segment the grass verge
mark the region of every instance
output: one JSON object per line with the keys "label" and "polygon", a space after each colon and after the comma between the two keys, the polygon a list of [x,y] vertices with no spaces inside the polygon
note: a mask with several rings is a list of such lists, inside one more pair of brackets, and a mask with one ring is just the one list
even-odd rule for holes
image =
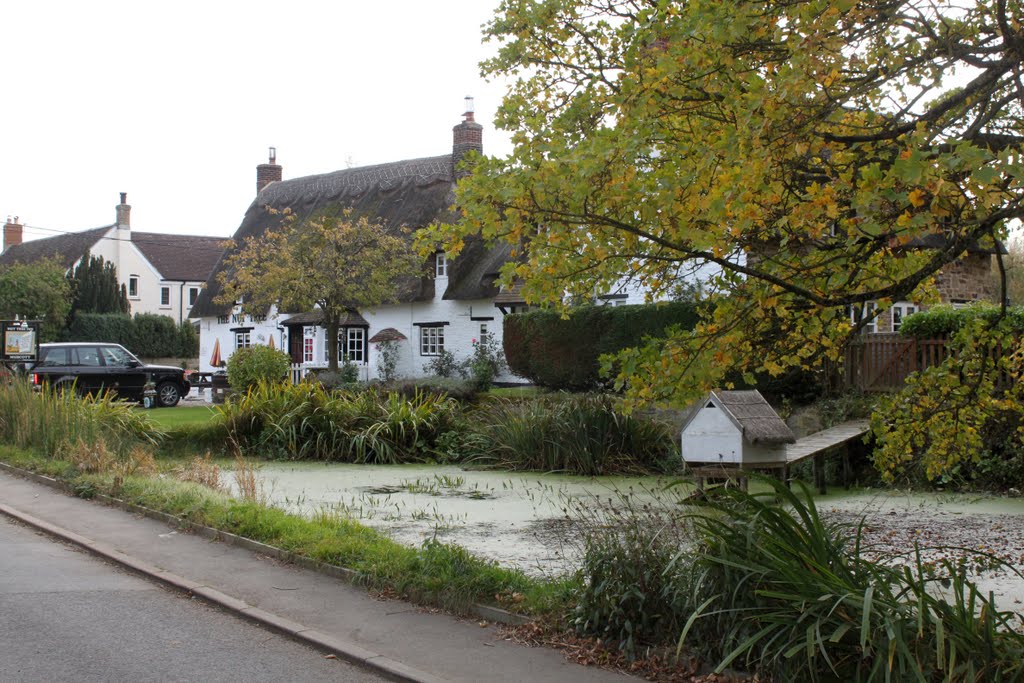
{"label": "grass verge", "polygon": [[325,512],[308,519],[251,501],[243,501],[193,482],[184,482],[168,476],[120,476],[110,473],[82,474],[70,460],[45,457],[31,450],[0,445],[0,459],[17,467],[61,479],[83,498],[103,493],[130,503],[169,514],[192,523],[215,528],[267,544],[316,561],[352,569],[361,574],[363,584],[374,589],[391,592],[408,599],[464,614],[472,603],[495,605],[521,613],[561,618],[575,587],[571,579],[554,581],[534,579],[514,570],[474,557],[463,548],[431,539],[418,548],[401,545],[382,533],[341,516]]}

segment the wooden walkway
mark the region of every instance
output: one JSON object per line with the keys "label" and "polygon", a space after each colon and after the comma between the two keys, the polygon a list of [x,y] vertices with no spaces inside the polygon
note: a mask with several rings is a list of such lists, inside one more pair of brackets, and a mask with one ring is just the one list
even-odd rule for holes
{"label": "wooden walkway", "polygon": [[870,425],[868,420],[854,420],[811,434],[798,440],[794,443],[786,446],[787,465],[792,465],[818,453],[846,443],[856,438],[861,437],[869,431]]}
{"label": "wooden walkway", "polygon": [[[824,461],[823,456],[829,450],[844,446],[866,434],[870,429],[869,420],[852,420],[806,436],[786,446],[786,462],[748,464],[746,467],[740,466],[723,466],[715,465],[696,467],[692,470],[697,486],[694,495],[700,495],[710,480],[734,480],[746,491],[748,475],[743,472],[746,470],[774,470],[777,476],[781,475],[784,481],[790,482],[790,466],[808,458],[812,458],[812,468],[815,487],[823,496],[826,492]],[[844,450],[842,460],[842,478],[847,488],[851,479],[851,471],[848,453]]]}

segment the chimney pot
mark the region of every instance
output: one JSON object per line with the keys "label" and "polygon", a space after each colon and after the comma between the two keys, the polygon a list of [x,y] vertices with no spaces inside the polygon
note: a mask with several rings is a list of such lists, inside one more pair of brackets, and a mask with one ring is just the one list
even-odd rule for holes
{"label": "chimney pot", "polygon": [[116,207],[117,225],[119,229],[130,230],[130,216],[131,206],[126,203],[127,192],[122,192],[120,195],[120,204]]}
{"label": "chimney pot", "polygon": [[256,184],[257,194],[268,185],[282,180],[282,167],[276,163],[276,147],[271,146],[269,149],[269,163],[265,164],[261,164],[257,166],[257,180]]}
{"label": "chimney pot", "polygon": [[2,251],[5,251],[11,247],[19,245],[23,242],[23,226],[19,222],[19,217],[15,216],[13,220],[9,217],[4,227],[3,236],[3,246]]}
{"label": "chimney pot", "polygon": [[453,127],[453,153],[452,157],[453,169],[453,177],[458,178],[468,175],[468,171],[458,169],[463,158],[468,152],[474,151],[481,155],[483,151],[482,142],[482,126],[474,121],[474,98],[467,96],[465,102],[464,120],[460,123]]}

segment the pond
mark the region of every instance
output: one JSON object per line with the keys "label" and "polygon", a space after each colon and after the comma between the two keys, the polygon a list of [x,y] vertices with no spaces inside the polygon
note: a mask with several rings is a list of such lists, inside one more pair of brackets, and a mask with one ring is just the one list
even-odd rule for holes
{"label": "pond", "polygon": [[[469,470],[453,466],[419,465],[385,466],[310,463],[265,463],[258,470],[264,492],[277,507],[308,516],[324,511],[346,516],[384,531],[399,542],[417,546],[432,538],[461,545],[474,554],[537,576],[553,575],[577,569],[579,561],[579,511],[617,504],[624,493],[636,504],[655,503],[677,509],[678,501],[693,489],[674,478],[642,477],[595,477]],[[855,524],[864,519],[866,540],[873,548],[873,556],[890,561],[909,555],[914,543],[941,548],[927,553],[928,560],[956,556],[960,548],[992,553],[1018,567],[1024,566],[1024,499],[962,494],[927,494],[882,490],[834,491],[815,500],[823,515]],[[1024,601],[1024,579],[1006,570],[974,573],[984,590],[995,590],[1000,606],[1018,609]]]}
{"label": "pond", "polygon": [[418,465],[385,466],[307,463],[266,463],[259,468],[259,477],[272,505],[307,516],[323,511],[341,514],[387,532],[395,541],[418,546],[431,537],[460,545],[474,554],[537,576],[574,570],[578,557],[577,535],[566,515],[570,506],[617,502],[621,493],[627,493],[640,503],[661,498],[675,499],[690,491],[687,487],[664,490],[677,479],[650,477],[610,477],[592,478],[564,475],[467,470],[454,466]]}

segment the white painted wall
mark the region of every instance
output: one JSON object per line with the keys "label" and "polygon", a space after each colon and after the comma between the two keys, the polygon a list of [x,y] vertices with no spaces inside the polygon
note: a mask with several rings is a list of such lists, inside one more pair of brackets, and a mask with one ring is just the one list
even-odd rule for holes
{"label": "white painted wall", "polygon": [[[458,362],[472,355],[473,341],[480,339],[481,325],[485,325],[500,350],[502,342],[503,315],[490,299],[467,301],[446,301],[438,297],[429,302],[388,305],[375,310],[359,311],[369,324],[367,340],[383,329],[393,328],[403,333],[408,339],[399,343],[400,356],[397,371],[401,377],[424,377],[430,374],[425,368],[434,357],[420,354],[420,327],[416,323],[444,322],[445,349],[453,353]],[[209,365],[215,344],[219,339],[221,359],[226,362],[235,349],[235,334],[233,328],[252,327],[250,334],[252,344],[267,344],[272,336],[278,349],[287,351],[288,343],[280,323],[294,314],[280,314],[275,310],[263,321],[253,321],[251,317],[242,317],[237,307],[227,322],[211,316],[200,320],[200,371],[209,372],[219,369]],[[326,331],[319,327],[315,329],[314,361],[302,365],[318,368],[326,367],[325,346]],[[360,377],[364,380],[379,378],[377,368],[380,354],[376,344],[369,344],[368,362],[360,366]],[[498,381],[525,381],[513,375],[504,374]],[[444,292],[444,286],[439,282],[436,288],[438,292]]]}
{"label": "white painted wall", "polygon": [[[681,449],[683,460],[688,463],[705,464],[751,465],[786,462],[785,445],[772,446],[756,445],[745,441],[739,428],[717,403],[713,400],[707,401],[690,423],[683,430],[681,436]],[[708,403],[714,403],[715,407],[708,407]]]}
{"label": "white painted wall", "polygon": [[741,431],[716,403],[714,407],[708,407],[708,401],[704,405],[684,429],[681,435],[682,459],[688,463],[718,463],[738,465],[742,462],[743,450],[743,440]]}
{"label": "white painted wall", "polygon": [[[93,246],[90,251],[91,255],[101,257],[106,261],[115,264],[119,283],[127,287],[131,276],[139,276],[138,296],[128,296],[132,313],[149,313],[169,316],[177,322],[186,320],[189,312],[188,295],[189,287],[201,288],[205,282],[199,281],[185,283],[163,279],[158,271],[131,241],[131,230],[124,227],[113,226]],[[168,287],[170,300],[167,305],[161,304],[161,287]]]}

